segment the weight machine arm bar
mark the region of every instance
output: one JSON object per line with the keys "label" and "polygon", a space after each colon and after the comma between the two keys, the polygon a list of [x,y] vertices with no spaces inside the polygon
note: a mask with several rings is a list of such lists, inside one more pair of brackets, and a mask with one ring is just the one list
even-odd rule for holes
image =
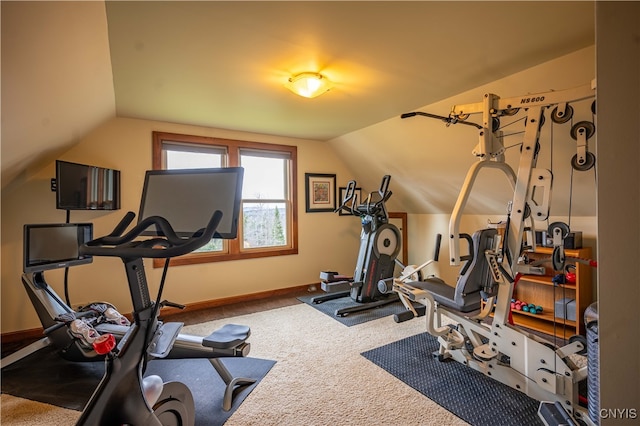
{"label": "weight machine arm bar", "polygon": [[453,124],[462,124],[472,126],[482,130],[482,126],[476,123],[464,121],[459,119],[454,116],[447,117],[433,114],[424,112],[417,111],[417,112],[402,113],[401,118],[403,119],[413,117],[417,115],[426,117],[439,119],[443,121],[448,125]]}
{"label": "weight machine arm bar", "polygon": [[[482,101],[477,103],[458,105],[453,106],[448,117],[422,112],[413,112],[402,114],[400,118],[406,118],[418,115],[441,120],[448,125],[458,123],[473,126],[479,130],[479,143],[472,153],[484,161],[491,159],[502,161],[503,148],[501,138],[493,133],[493,117],[501,115],[499,111],[506,111],[520,108],[547,107],[554,105],[565,105],[569,102],[574,102],[595,97],[595,79],[591,83],[574,88],[557,91],[553,90],[539,93],[502,99],[494,94],[485,94]],[[460,117],[466,117],[482,112],[482,125],[462,120]]]}

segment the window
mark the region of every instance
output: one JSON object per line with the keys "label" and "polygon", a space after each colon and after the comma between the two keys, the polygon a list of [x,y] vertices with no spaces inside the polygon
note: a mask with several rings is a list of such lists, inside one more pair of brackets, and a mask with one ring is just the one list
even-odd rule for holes
{"label": "window", "polygon": [[[177,265],[282,255],[297,254],[297,231],[296,170],[297,150],[295,146],[289,146],[157,132],[153,132],[153,169],[173,169],[240,166],[244,168],[244,175],[238,238],[231,240],[223,240],[215,239],[197,251],[188,255],[172,259],[171,263]],[[160,266],[163,262],[154,262],[154,266]]]}

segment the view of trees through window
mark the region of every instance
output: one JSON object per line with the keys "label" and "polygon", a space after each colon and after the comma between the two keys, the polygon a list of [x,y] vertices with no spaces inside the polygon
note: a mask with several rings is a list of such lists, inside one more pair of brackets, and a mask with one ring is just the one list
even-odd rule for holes
{"label": "view of trees through window", "polygon": [[287,166],[287,160],[277,155],[241,150],[240,164],[245,170],[243,185],[242,205],[243,229],[243,248],[270,247],[287,245],[286,219],[287,215],[286,204],[287,184],[286,186]]}
{"label": "view of trees through window", "polygon": [[278,246],[286,245],[287,241],[286,236],[286,222],[280,212],[285,210],[285,205],[280,203],[274,204],[250,203],[244,203],[243,208],[243,247],[248,248]]}

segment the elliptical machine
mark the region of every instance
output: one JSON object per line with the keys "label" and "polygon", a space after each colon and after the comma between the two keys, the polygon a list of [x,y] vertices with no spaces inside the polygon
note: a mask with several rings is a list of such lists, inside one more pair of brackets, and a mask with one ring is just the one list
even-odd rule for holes
{"label": "elliptical machine", "polygon": [[335,272],[327,271],[321,271],[321,289],[329,294],[313,298],[312,303],[318,304],[326,301],[349,296],[358,304],[356,305],[336,310],[335,315],[341,317],[356,312],[362,311],[399,301],[398,294],[383,294],[378,289],[378,281],[393,277],[395,266],[398,262],[396,258],[401,248],[401,234],[397,227],[389,222],[389,216],[385,204],[393,194],[388,189],[391,176],[384,175],[379,191],[370,193],[362,203],[358,204],[355,179],[349,182],[341,204],[335,212],[344,211],[360,218],[362,227],[359,252],[354,275],[351,280],[346,280]]}

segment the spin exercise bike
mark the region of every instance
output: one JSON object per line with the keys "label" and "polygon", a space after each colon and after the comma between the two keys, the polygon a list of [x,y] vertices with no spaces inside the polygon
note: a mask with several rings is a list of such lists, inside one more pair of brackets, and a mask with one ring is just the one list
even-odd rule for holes
{"label": "spin exercise bike", "polygon": [[393,193],[388,190],[391,176],[385,175],[377,192],[370,193],[362,203],[358,203],[355,179],[348,183],[344,198],[336,211],[344,211],[360,218],[362,229],[360,239],[360,246],[353,280],[336,279],[341,277],[336,272],[324,271],[320,274],[322,290],[329,294],[314,297],[311,302],[317,304],[330,300],[349,296],[358,304],[336,310],[335,315],[341,317],[354,313],[378,307],[396,302],[400,299],[394,294],[383,294],[378,289],[378,281],[392,277],[400,248],[401,244],[401,234],[397,227],[389,222],[389,217],[386,207],[386,203]]}
{"label": "spin exercise bike", "polygon": [[[148,361],[157,358],[207,358],[227,385],[222,408],[230,410],[234,391],[245,385],[256,383],[254,379],[234,378],[220,361],[220,357],[242,357],[248,355],[250,329],[246,326],[227,324],[206,338],[181,334],[182,323],[159,321],[159,308],[168,302],[160,302],[170,258],[192,252],[215,238],[233,238],[236,234],[243,172],[241,168],[147,171],[138,224],[125,233],[136,214],[128,212],[110,234],[93,240],[90,224],[59,224],[63,232],[58,232],[65,250],[75,250],[75,258],[70,261],[71,265],[89,263],[93,256],[119,257],[124,263],[133,309],[133,324],[127,326],[105,323],[97,324],[95,328],[100,334],[90,347],[74,336],[64,322],[52,318],[63,316],[81,317],[96,313],[74,312],[62,302],[44,280],[43,270],[55,268],[56,262],[41,258],[43,251],[51,253],[51,249],[39,247],[39,256],[25,258],[29,273],[23,274],[23,282],[45,329],[46,338],[3,360],[2,368],[45,345],[54,344],[64,358],[76,361],[93,360],[103,357],[105,362],[105,374],[79,418],[77,425],[141,424],[148,425],[193,425],[195,412],[193,396],[187,386],[178,382],[163,383],[159,376],[143,377]],[[165,268],[156,301],[151,300],[143,263],[144,258],[166,258]],[[25,255],[33,236],[27,239],[31,226],[25,225]],[[168,198],[181,197],[180,204]],[[44,230],[53,225],[35,226]],[[51,243],[46,241],[36,241],[36,245]],[[151,238],[138,240],[143,235]]]}
{"label": "spin exercise bike", "polygon": [[[542,222],[548,218],[552,176],[551,171],[535,167],[540,147],[539,138],[546,108],[555,107],[549,116],[556,123],[567,123],[574,111],[569,103],[595,98],[595,84],[588,84],[577,88],[502,99],[492,94],[486,94],[480,103],[454,106],[448,117],[419,112],[403,113],[402,118],[421,116],[440,119],[448,125],[461,124],[476,127],[480,140],[473,153],[479,160],[469,170],[451,216],[448,235],[451,265],[459,265],[464,261],[456,284],[452,286],[439,279],[415,280],[415,272],[431,264],[435,259],[410,268],[390,284],[388,280],[379,282],[380,291],[397,293],[407,310],[398,320],[406,320],[418,316],[412,303],[425,305],[427,332],[438,338],[439,348],[433,355],[440,360],[453,359],[511,387],[541,402],[538,414],[545,424],[558,424],[568,417],[589,424],[597,423],[597,419],[590,419],[585,408],[580,405],[578,386],[587,376],[587,367],[578,367],[569,355],[585,353],[584,339],[571,339],[561,347],[514,325],[510,320],[510,305],[515,285],[522,274],[544,275],[544,267],[521,261],[525,240],[530,249],[535,249],[534,219]],[[508,204],[504,237],[492,228],[478,230],[471,238],[459,233],[461,217],[479,171],[486,168],[497,169],[504,173],[513,191],[513,199]],[[515,115],[522,108],[526,108],[526,122],[517,173],[505,162],[500,118]],[[570,162],[574,170],[588,171],[595,163],[595,156],[588,151],[587,141],[596,130],[591,122],[582,121],[572,125],[571,136],[577,141],[577,152]],[[568,226],[562,223],[549,224],[548,234],[553,236],[554,246],[551,262],[555,270],[563,270],[566,259],[563,242],[569,231]],[[462,237],[469,242],[469,254],[461,257],[459,244]],[[482,113],[482,124],[466,121],[470,114]],[[595,261],[574,259],[594,266]]]}
{"label": "spin exercise bike", "polygon": [[[107,302],[93,302],[74,310],[62,299],[48,283],[45,275],[46,271],[92,263],[93,256],[78,256],[78,247],[93,239],[93,223],[49,223],[45,224],[28,224],[24,226],[24,273],[21,278],[24,287],[42,325],[44,337],[1,359],[1,369],[6,367],[47,346],[54,347],[58,355],[71,362],[92,362],[101,360],[105,356],[97,354],[91,343],[73,329],[73,324],[83,320],[87,325],[80,324],[85,328],[91,327],[96,335],[112,334],[118,342],[128,332],[130,323],[127,319],[125,324],[107,317],[104,308],[116,308]],[[207,359],[226,385],[222,406],[227,411],[232,408],[234,395],[246,386],[253,384],[257,380],[243,377],[234,377],[225,366],[224,357],[247,357],[251,345],[245,340],[251,335],[248,327],[235,324],[227,324],[205,337],[180,333],[166,359],[179,359],[196,358]],[[185,306],[164,300],[159,305],[180,308]]]}

